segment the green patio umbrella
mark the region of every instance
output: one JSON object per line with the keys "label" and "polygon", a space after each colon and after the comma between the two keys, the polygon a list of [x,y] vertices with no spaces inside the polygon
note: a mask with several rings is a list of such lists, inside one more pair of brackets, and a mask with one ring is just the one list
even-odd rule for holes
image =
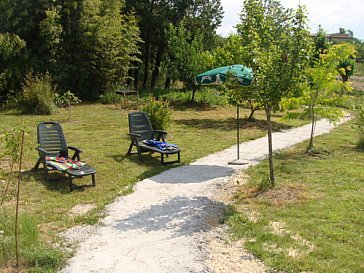
{"label": "green patio umbrella", "polygon": [[[253,79],[253,74],[252,69],[240,64],[235,64],[237,65],[232,65],[228,66],[220,67],[210,70],[200,74],[195,77],[195,83],[199,85],[220,85],[226,82],[227,78],[228,79],[239,86],[249,86]],[[239,149],[240,137],[239,133],[240,129],[239,118],[239,104],[237,104],[237,159],[228,163],[230,164],[237,165],[246,164],[247,162],[240,160],[240,153]]]}
{"label": "green patio umbrella", "polygon": [[225,82],[228,77],[239,85],[243,86],[247,86],[251,84],[253,77],[252,69],[247,67],[243,65],[238,64],[236,65],[232,65],[228,66],[220,67],[207,71],[196,76],[195,79],[196,84],[201,85],[219,85]]}

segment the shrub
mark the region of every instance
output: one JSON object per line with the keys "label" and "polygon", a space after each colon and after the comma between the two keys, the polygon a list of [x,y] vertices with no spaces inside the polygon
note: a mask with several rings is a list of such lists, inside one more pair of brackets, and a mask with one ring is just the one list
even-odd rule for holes
{"label": "shrub", "polygon": [[115,91],[107,91],[107,92],[100,96],[100,102],[103,104],[115,104],[120,103],[123,99],[123,97],[122,96],[115,93]]}
{"label": "shrub", "polygon": [[154,129],[161,130],[162,130],[166,129],[168,124],[171,120],[171,111],[169,107],[169,103],[166,101],[162,100],[158,100],[151,96],[151,97],[148,98],[148,104],[142,108],[142,111],[146,112],[148,115],[150,119],[152,125]]}
{"label": "shrub", "polygon": [[26,77],[22,87],[21,95],[14,100],[17,104],[17,108],[23,113],[28,114],[49,115],[53,113],[55,109],[54,98],[54,88],[52,84],[51,78],[49,74],[41,75],[34,75],[30,72]]}

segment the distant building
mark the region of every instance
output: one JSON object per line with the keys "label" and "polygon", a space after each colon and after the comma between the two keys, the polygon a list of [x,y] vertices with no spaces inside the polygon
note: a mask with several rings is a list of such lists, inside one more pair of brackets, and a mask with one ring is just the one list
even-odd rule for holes
{"label": "distant building", "polygon": [[330,42],[337,43],[352,41],[353,40],[353,36],[352,34],[348,34],[337,33],[333,34],[328,34],[327,37]]}
{"label": "distant building", "polygon": [[[349,33],[350,34],[344,33],[335,33],[331,34],[327,34],[326,36],[328,40],[332,43],[336,43],[349,42],[353,40],[353,35]],[[313,38],[316,37],[317,33],[312,33],[309,35]]]}

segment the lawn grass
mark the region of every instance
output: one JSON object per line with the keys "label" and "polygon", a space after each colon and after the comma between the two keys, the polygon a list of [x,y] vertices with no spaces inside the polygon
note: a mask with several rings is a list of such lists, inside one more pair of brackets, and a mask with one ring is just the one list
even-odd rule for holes
{"label": "lawn grass", "polygon": [[355,65],[354,71],[354,75],[357,76],[364,76],[364,63],[358,63],[358,61]]}
{"label": "lawn grass", "polygon": [[[23,181],[21,185],[21,215],[27,215],[29,219],[34,219],[29,228],[33,235],[32,226],[39,227],[39,249],[38,253],[32,253],[32,249],[22,245],[21,257],[23,266],[28,269],[33,268],[34,272],[52,272],[61,266],[65,259],[54,247],[54,243],[61,244],[57,234],[61,231],[76,225],[87,224],[95,224],[102,215],[102,210],[117,197],[131,192],[133,186],[136,182],[175,166],[161,166],[158,155],[144,155],[145,162],[140,162],[137,156],[126,156],[130,141],[127,136],[128,130],[127,115],[129,111],[116,106],[97,104],[84,104],[73,107],[71,120],[66,122],[68,115],[66,109],[59,109],[56,114],[50,116],[18,115],[7,112],[0,112],[0,132],[9,128],[14,128],[21,123],[25,124],[30,133],[27,137],[28,147],[33,148],[26,152],[23,167]],[[182,164],[186,164],[198,158],[223,149],[234,144],[236,140],[235,128],[235,107],[223,107],[211,108],[203,104],[177,105],[173,110],[173,121],[168,129],[167,141],[179,144],[182,150],[181,156]],[[63,176],[56,176],[57,180],[46,183],[43,178],[42,172],[35,173],[30,171],[37,159],[36,146],[36,127],[38,123],[45,121],[56,121],[61,123],[69,146],[80,147],[84,152],[80,157],[97,169],[97,187],[69,192],[67,181]],[[248,111],[242,109],[241,118],[242,129],[240,138],[242,142],[266,135],[266,125],[263,112],[256,113],[256,119],[252,123],[243,118],[248,116]],[[10,190],[0,211],[0,223],[9,222],[8,216],[14,211],[15,179],[13,179]],[[0,234],[0,271],[14,256],[12,249],[7,248],[5,243],[11,239],[11,228],[7,234]],[[276,130],[302,125],[304,121],[295,120],[289,121],[283,120],[281,114],[274,114],[274,126]],[[93,204],[95,208],[86,214],[79,216],[72,216],[69,211],[78,204]],[[3,193],[7,179],[8,161],[3,158],[0,162],[0,193]],[[86,177],[75,183],[89,183],[90,177]],[[9,230],[0,225],[0,229]]]}
{"label": "lawn grass", "polygon": [[249,179],[247,184],[243,185],[235,196],[235,203],[234,207],[227,216],[227,222],[231,227],[233,237],[246,239],[246,247],[269,266],[275,272],[364,272],[364,186],[364,153],[356,149],[355,134],[351,122],[337,128],[331,133],[315,138],[315,146],[330,153],[322,153],[320,157],[314,157],[304,154],[307,143],[303,143],[287,151],[280,153],[275,157],[276,175],[276,188],[263,192],[257,192],[263,178],[267,177],[268,163],[264,162],[248,171]]}

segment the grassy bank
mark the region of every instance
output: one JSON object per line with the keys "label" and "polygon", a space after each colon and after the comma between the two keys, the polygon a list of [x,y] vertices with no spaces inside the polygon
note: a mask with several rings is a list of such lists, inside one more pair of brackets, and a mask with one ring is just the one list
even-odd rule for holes
{"label": "grassy bank", "polygon": [[242,187],[236,195],[235,204],[227,218],[227,222],[230,226],[234,238],[246,238],[246,247],[275,271],[282,272],[364,272],[364,235],[363,231],[364,223],[363,213],[364,203],[364,153],[356,149],[355,133],[350,122],[341,126],[331,133],[316,138],[316,147],[327,151],[315,156],[304,155],[304,151],[307,143],[303,143],[291,149],[276,156],[277,184],[276,188],[266,191],[259,191],[262,183],[267,175],[267,161],[249,170],[249,179],[247,184]]}

